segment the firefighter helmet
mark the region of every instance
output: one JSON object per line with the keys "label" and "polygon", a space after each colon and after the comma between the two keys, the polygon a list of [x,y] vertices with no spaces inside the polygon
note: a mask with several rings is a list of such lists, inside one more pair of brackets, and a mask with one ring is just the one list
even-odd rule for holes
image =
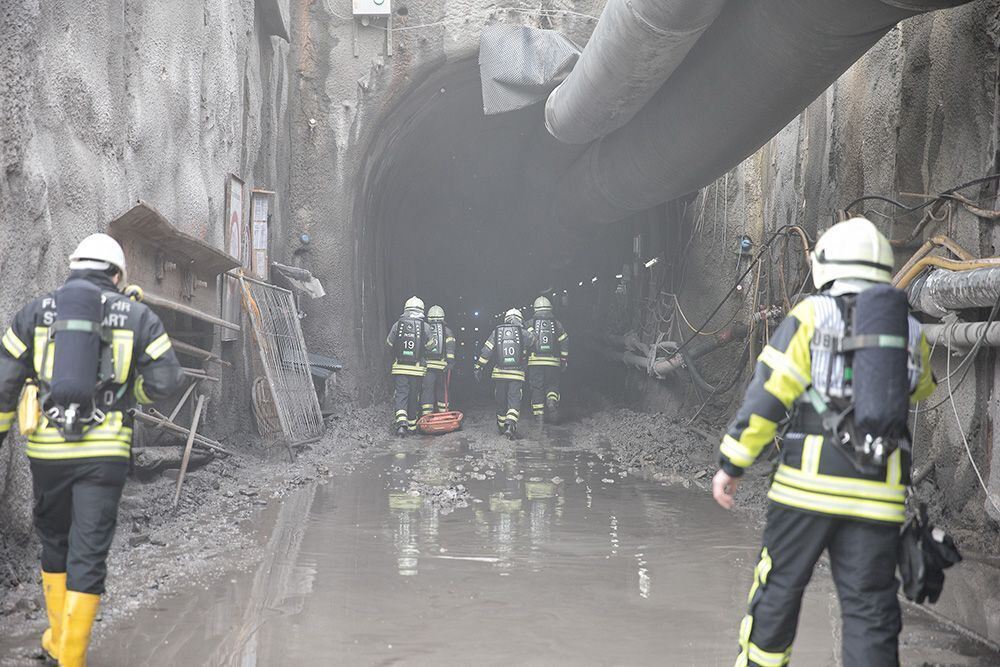
{"label": "firefighter helmet", "polygon": [[443,321],[445,318],[445,313],[442,307],[435,305],[429,309],[428,314],[428,319],[432,321]]}
{"label": "firefighter helmet", "polygon": [[504,318],[505,322],[508,322],[512,320],[516,320],[519,322],[523,322],[523,316],[521,311],[516,308],[512,308],[506,312]]}
{"label": "firefighter helmet", "polygon": [[109,235],[101,233],[95,233],[84,238],[69,257],[71,270],[83,270],[92,269],[105,271],[113,267],[117,269],[124,276],[126,272],[126,262],[123,250],[117,241]]}
{"label": "firefighter helmet", "polygon": [[548,298],[543,296],[539,296],[541,297],[536,298],[533,305],[533,310],[537,311],[542,310],[552,310],[552,304]]}
{"label": "firefighter helmet", "polygon": [[839,222],[822,234],[812,252],[811,259],[814,284],[819,290],[836,279],[852,278],[884,283],[891,283],[894,260],[892,248],[885,236],[866,218],[856,217],[845,221]]}
{"label": "firefighter helmet", "polygon": [[418,311],[423,313],[425,308],[424,302],[420,298],[413,296],[406,301],[404,305],[404,310],[411,310]]}

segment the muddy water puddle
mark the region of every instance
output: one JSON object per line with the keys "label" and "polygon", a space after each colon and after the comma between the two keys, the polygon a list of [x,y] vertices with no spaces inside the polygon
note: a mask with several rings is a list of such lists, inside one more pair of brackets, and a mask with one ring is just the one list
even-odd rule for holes
{"label": "muddy water puddle", "polygon": [[[516,444],[458,436],[401,443],[366,466],[291,495],[280,507],[261,563],[253,571],[236,573],[210,586],[183,590],[123,622],[93,648],[92,665],[284,665],[307,664],[384,665],[508,664],[529,665],[731,665],[735,656],[735,637],[758,548],[759,531],[716,507],[706,493],[634,478],[593,453],[574,450],[563,433],[544,442],[526,440]],[[837,608],[828,575],[821,570],[807,592],[794,653],[797,665],[834,665]]]}

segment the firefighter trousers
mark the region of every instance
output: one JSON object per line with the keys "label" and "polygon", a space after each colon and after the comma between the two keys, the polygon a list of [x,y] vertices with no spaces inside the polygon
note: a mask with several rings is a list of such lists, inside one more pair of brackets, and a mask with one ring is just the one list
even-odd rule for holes
{"label": "firefighter trousers", "polygon": [[522,402],[523,380],[497,379],[494,382],[494,393],[496,408],[498,430],[503,431],[508,424],[516,425],[519,419],[521,402]]}
{"label": "firefighter trousers", "polygon": [[107,570],[106,560],[116,528],[119,502],[128,471],[128,461],[94,461],[79,459],[59,462],[31,462],[34,501],[33,518],[36,531],[42,545],[41,570],[50,573],[66,573],[66,587],[71,591],[100,595],[104,593]]}
{"label": "firefighter trousers", "polygon": [[422,383],[420,412],[421,416],[435,412],[446,412],[448,408],[446,397],[446,385],[449,371],[440,369],[428,369]]}
{"label": "firefighter trousers", "polygon": [[424,377],[399,374],[393,376],[394,382],[394,418],[393,422],[394,428],[405,427],[411,432],[417,432],[417,420],[419,416],[419,394]]}
{"label": "firefighter trousers", "polygon": [[560,390],[560,384],[561,368],[557,366],[529,365],[528,370],[528,380],[531,392],[532,414],[537,417],[544,415],[546,404],[550,403],[557,407],[561,399]]}
{"label": "firefighter trousers", "polygon": [[769,508],[760,559],[755,569],[748,610],[740,629],[740,652],[736,666],[777,667],[788,664],[797,626],[803,592],[822,553],[827,550],[840,603],[842,623],[842,664],[872,667],[898,667],[898,635],[901,629],[901,614],[897,594],[898,583],[895,575],[899,542],[899,526],[808,513],[771,503]]}

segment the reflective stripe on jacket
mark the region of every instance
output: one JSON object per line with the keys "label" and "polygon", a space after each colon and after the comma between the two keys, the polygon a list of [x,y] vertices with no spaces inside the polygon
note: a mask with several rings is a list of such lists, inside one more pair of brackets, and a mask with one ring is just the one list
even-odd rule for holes
{"label": "reflective stripe on jacket", "polygon": [[[811,384],[824,395],[843,393],[843,386],[826,380],[838,374],[830,372],[830,365],[842,364],[838,357],[825,352],[819,344],[826,334],[842,338],[846,327],[842,316],[829,296],[815,295],[798,304],[780,325],[758,358],[755,374],[747,390],[743,403],[723,439],[720,449],[722,467],[732,474],[741,474],[774,439],[779,423],[797,410],[808,409],[803,401],[803,393]],[[883,475],[865,476],[855,469],[848,454],[823,433],[797,433],[790,431],[782,440],[781,459],[768,496],[775,502],[801,510],[880,522],[902,523],[904,516],[905,486],[909,480],[909,453],[899,448],[890,457]],[[933,392],[935,386],[930,367],[930,350],[917,322],[911,316],[909,340],[911,401],[921,401]]]}
{"label": "reflective stripe on jacket", "polygon": [[[182,370],[160,319],[150,308],[121,294],[107,276],[99,272],[74,272],[70,277],[84,278],[104,289],[104,326],[109,329],[114,379],[99,398],[105,407],[105,420],[86,429],[80,441],[68,441],[42,416],[37,429],[28,438],[26,452],[29,458],[43,460],[110,459],[129,459],[132,436],[132,419],[127,412],[138,403],[147,404],[171,395],[183,380]],[[20,310],[0,341],[0,437],[11,427],[15,408],[24,382],[30,379],[49,381],[53,368],[55,342],[49,339],[49,328],[56,319],[55,297],[49,294],[32,301]]]}

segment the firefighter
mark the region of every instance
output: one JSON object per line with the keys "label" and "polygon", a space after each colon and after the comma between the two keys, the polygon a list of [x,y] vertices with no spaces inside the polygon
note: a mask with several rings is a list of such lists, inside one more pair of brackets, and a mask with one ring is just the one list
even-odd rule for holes
{"label": "firefighter", "polygon": [[444,412],[448,411],[447,388],[450,372],[455,362],[455,339],[452,331],[445,322],[445,311],[439,306],[432,306],[428,312],[428,324],[435,342],[436,352],[428,352],[426,360],[426,374],[423,380],[421,394],[421,416],[435,412]]}
{"label": "firefighter", "polygon": [[487,339],[475,364],[474,374],[477,381],[481,380],[482,368],[493,360],[494,364],[492,375],[497,413],[497,425],[499,433],[513,440],[516,435],[516,427],[519,420],[528,351],[535,346],[534,335],[525,328],[521,311],[517,309],[510,309],[505,314],[503,324],[497,326]]}
{"label": "firefighter", "polygon": [[827,550],[842,612],[842,665],[897,666],[901,620],[895,573],[906,489],[910,479],[910,447],[907,423],[909,402],[927,398],[936,386],[930,370],[928,345],[916,320],[908,315],[905,293],[889,287],[894,258],[890,244],[868,219],[856,218],[835,225],[820,237],[811,258],[814,284],[819,291],[794,307],[764,347],[742,405],[721,444],[720,468],[713,480],[713,497],[729,510],[743,472],[774,439],[779,423],[790,417],[770,489],[767,522],[745,616],[740,628],[738,665],[788,665],[804,589],[821,554]]}
{"label": "firefighter", "polygon": [[68,667],[84,666],[91,630],[105,586],[107,556],[116,527],[118,506],[129,465],[133,423],[129,409],[172,395],[182,381],[182,371],[160,319],[148,308],[118,291],[126,272],[124,253],[116,241],[103,233],[85,237],[70,257],[70,275],[62,287],[25,305],[15,316],[0,345],[0,444],[13,423],[18,397],[22,396],[18,414],[21,430],[28,436],[26,448],[33,480],[35,527],[41,543],[42,582],[49,626],[42,636],[42,647],[49,657]]}
{"label": "firefighter", "polygon": [[535,347],[530,353],[528,363],[528,379],[531,391],[532,415],[552,422],[557,421],[560,399],[560,378],[568,363],[568,335],[559,321],[554,318],[552,305],[548,298],[540,295],[533,304],[533,317],[529,331],[534,335],[536,342]]}
{"label": "firefighter", "polygon": [[402,436],[416,432],[419,407],[419,396],[422,383],[426,373],[426,355],[437,350],[436,342],[428,323],[424,321],[424,302],[415,296],[405,301],[403,314],[392,326],[386,340],[386,345],[393,351],[394,357],[391,373],[394,379],[394,406],[395,410],[393,424],[397,435]]}

